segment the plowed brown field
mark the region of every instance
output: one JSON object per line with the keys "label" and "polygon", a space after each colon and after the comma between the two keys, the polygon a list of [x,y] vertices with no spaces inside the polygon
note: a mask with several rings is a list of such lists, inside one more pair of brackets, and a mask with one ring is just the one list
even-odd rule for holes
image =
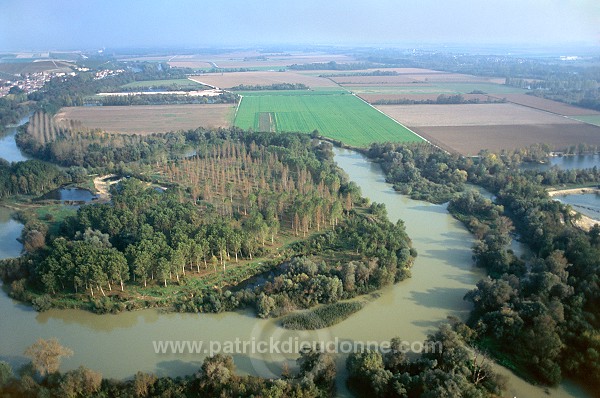
{"label": "plowed brown field", "polygon": [[562,150],[571,145],[582,143],[600,146],[600,128],[547,112],[509,103],[509,104],[441,105],[390,105],[376,106],[382,111],[440,147],[467,155],[475,155],[482,149],[497,151],[503,149],[514,149],[538,143],[547,144],[557,150]]}
{"label": "plowed brown field", "polygon": [[496,96],[505,98],[509,101],[517,104],[567,116],[596,115],[600,115],[600,112],[588,109],[573,106],[559,102],[546,99],[525,94],[503,94],[502,96],[498,95]]}
{"label": "plowed brown field", "polygon": [[57,120],[67,119],[81,121],[83,125],[89,128],[97,128],[110,132],[144,134],[191,129],[201,127],[210,128],[227,127],[231,126],[234,109],[234,105],[228,104],[203,104],[199,105],[167,105],[145,106],[117,106],[95,107],[72,107],[62,108],[55,118]]}
{"label": "plowed brown field", "polygon": [[466,155],[475,155],[484,148],[493,151],[498,151],[504,149],[516,149],[539,143],[546,143],[556,150],[562,150],[571,145],[581,143],[600,145],[600,128],[582,123],[561,125],[552,124],[528,125],[498,125],[476,126],[446,126],[420,127],[408,126],[414,131],[442,148]]}

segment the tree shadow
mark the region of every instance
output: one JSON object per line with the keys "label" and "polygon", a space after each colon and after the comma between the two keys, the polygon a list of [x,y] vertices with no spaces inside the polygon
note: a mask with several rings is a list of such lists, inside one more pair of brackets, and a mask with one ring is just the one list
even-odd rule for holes
{"label": "tree shadow", "polygon": [[202,364],[202,360],[196,361],[171,360],[167,361],[162,361],[157,363],[154,373],[161,376],[167,376],[174,377],[187,375],[191,375],[197,372],[201,369]]}
{"label": "tree shadow", "polygon": [[431,308],[443,309],[449,311],[453,311],[457,310],[456,302],[461,301],[468,290],[463,288],[436,287],[438,288],[429,288],[426,292],[414,291],[410,292],[411,296],[410,299],[418,305]]}
{"label": "tree shadow", "polygon": [[462,270],[467,270],[471,269],[474,265],[472,258],[472,252],[467,249],[456,249],[451,248],[443,250],[425,250],[417,254],[423,258],[431,258],[439,260],[443,262],[443,263]]}

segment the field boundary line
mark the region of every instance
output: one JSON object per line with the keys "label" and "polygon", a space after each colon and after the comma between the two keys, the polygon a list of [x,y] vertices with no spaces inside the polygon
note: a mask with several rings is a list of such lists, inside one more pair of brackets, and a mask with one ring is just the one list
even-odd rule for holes
{"label": "field boundary line", "polygon": [[[196,80],[192,79],[192,76],[188,76],[187,79],[196,83],[197,83],[213,88],[211,89],[220,90],[219,88],[210,84],[205,83],[198,80]],[[222,90],[225,91],[227,90]]]}
{"label": "field boundary line", "polygon": [[234,115],[232,123],[235,127],[235,123],[239,109],[241,105],[242,101],[244,97],[240,94],[240,100],[238,102]]}
{"label": "field boundary line", "polygon": [[370,104],[359,96],[352,92],[350,92],[353,96],[357,98],[361,101],[366,104],[373,109],[392,120],[401,126],[409,131],[413,134],[421,139],[426,142],[436,147],[441,150],[446,151],[426,138],[421,135],[417,133],[394,118],[377,108]]}
{"label": "field boundary line", "polygon": [[390,119],[424,141],[433,146],[445,152],[449,153],[448,151],[430,141],[430,140],[417,133],[394,118],[375,107],[356,94],[345,87],[331,78],[330,76],[326,78],[331,81],[347,92],[367,105],[378,112]]}
{"label": "field boundary line", "polygon": [[[511,104],[528,108],[535,110],[564,118],[576,122],[598,127],[600,126],[584,121],[574,118],[576,117],[566,115],[537,107],[532,105],[528,105],[516,102],[503,97],[507,103],[511,103]],[[560,104],[565,105],[571,106],[582,109],[588,109],[586,108],[581,108],[570,104],[559,102]],[[493,98],[502,99],[498,97],[494,97],[494,95],[488,95]],[[545,99],[547,98],[541,97],[535,97]],[[592,109],[589,110],[593,111]]]}

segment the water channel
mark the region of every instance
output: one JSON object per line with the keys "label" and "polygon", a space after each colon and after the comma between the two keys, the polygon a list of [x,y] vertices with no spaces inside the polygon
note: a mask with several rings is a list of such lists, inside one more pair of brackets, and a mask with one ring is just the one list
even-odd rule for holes
{"label": "water channel", "polygon": [[24,155],[17,146],[15,140],[15,135],[17,134],[17,130],[18,126],[25,124],[29,120],[29,116],[20,120],[16,126],[9,126],[5,132],[0,135],[0,157],[10,162],[24,161],[30,158]]}
{"label": "water channel", "polygon": [[[397,335],[409,342],[423,341],[449,314],[465,319],[471,307],[462,298],[484,274],[473,267],[471,256],[472,237],[461,224],[449,215],[445,206],[416,201],[395,193],[385,181],[381,169],[354,151],[335,149],[336,161],[361,188],[364,195],[374,201],[386,204],[390,220],[402,219],[419,255],[414,265],[411,278],[363,299],[368,302],[365,308],[338,325],[317,332],[299,332],[282,330],[275,320],[260,320],[250,312],[215,314],[167,314],[152,309],[113,315],[97,315],[78,310],[53,310],[38,314],[27,306],[11,300],[4,291],[0,293],[0,358],[16,367],[25,362],[23,350],[39,338],[57,337],[60,343],[74,350],[74,356],[63,361],[62,370],[72,369],[82,365],[101,372],[105,377],[122,378],[133,376],[138,370],[173,376],[190,374],[198,370],[206,353],[192,354],[156,354],[153,341],[184,340],[203,341],[206,349],[209,341],[223,343],[236,340],[259,341],[298,339],[313,341],[386,341]],[[532,386],[499,366],[499,371],[511,378],[506,397],[585,397],[590,395],[566,381],[556,389],[545,389]],[[295,355],[248,353],[233,355],[239,372],[271,377],[280,374],[282,358],[293,360]],[[11,218],[9,209],[0,207],[0,257],[11,257],[19,254],[21,246],[17,240],[22,226]],[[338,364],[338,390],[340,396],[349,396],[343,382],[346,374],[341,355]]]}

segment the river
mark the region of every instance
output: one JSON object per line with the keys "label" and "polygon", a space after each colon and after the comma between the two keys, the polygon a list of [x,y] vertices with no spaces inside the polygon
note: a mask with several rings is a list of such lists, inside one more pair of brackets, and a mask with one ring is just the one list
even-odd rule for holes
{"label": "river", "polygon": [[9,126],[6,131],[0,135],[0,157],[10,162],[24,161],[30,158],[24,155],[17,146],[15,140],[15,136],[17,132],[17,127],[24,124],[29,120],[29,115],[19,121],[18,126]]}
{"label": "river", "polygon": [[[237,339],[249,341],[287,340],[296,337],[303,340],[328,341],[337,338],[342,341],[384,341],[396,336],[410,342],[420,342],[451,314],[465,319],[471,307],[462,298],[484,274],[474,267],[471,257],[472,237],[461,224],[449,215],[445,206],[412,200],[393,191],[390,185],[385,183],[382,171],[359,154],[336,148],[336,161],[362,189],[363,194],[374,201],[386,204],[390,220],[404,219],[408,233],[419,254],[414,265],[411,278],[363,299],[368,302],[364,308],[343,322],[325,330],[310,332],[287,331],[279,327],[276,320],[260,320],[248,311],[219,314],[165,314],[155,310],[145,310],[114,315],[97,315],[77,310],[52,310],[40,314],[0,293],[0,360],[5,360],[16,366],[25,362],[22,352],[38,338],[58,337],[60,343],[74,350],[74,356],[63,361],[62,370],[68,370],[83,365],[101,372],[104,376],[118,378],[131,377],[139,370],[173,376],[193,373],[198,370],[205,354],[156,354],[152,342],[162,340],[192,340],[222,344]],[[280,374],[282,359],[296,357],[253,353],[233,355],[239,372],[271,377]],[[504,369],[498,368],[510,377],[510,386],[505,396],[532,397],[536,396],[573,397],[589,396],[577,387],[567,383],[546,392],[519,379]],[[21,245],[16,241],[22,227],[10,218],[7,210],[0,207],[0,256],[5,257],[17,255]],[[340,396],[349,396],[342,380],[347,376],[341,355],[338,360],[338,390]]]}

